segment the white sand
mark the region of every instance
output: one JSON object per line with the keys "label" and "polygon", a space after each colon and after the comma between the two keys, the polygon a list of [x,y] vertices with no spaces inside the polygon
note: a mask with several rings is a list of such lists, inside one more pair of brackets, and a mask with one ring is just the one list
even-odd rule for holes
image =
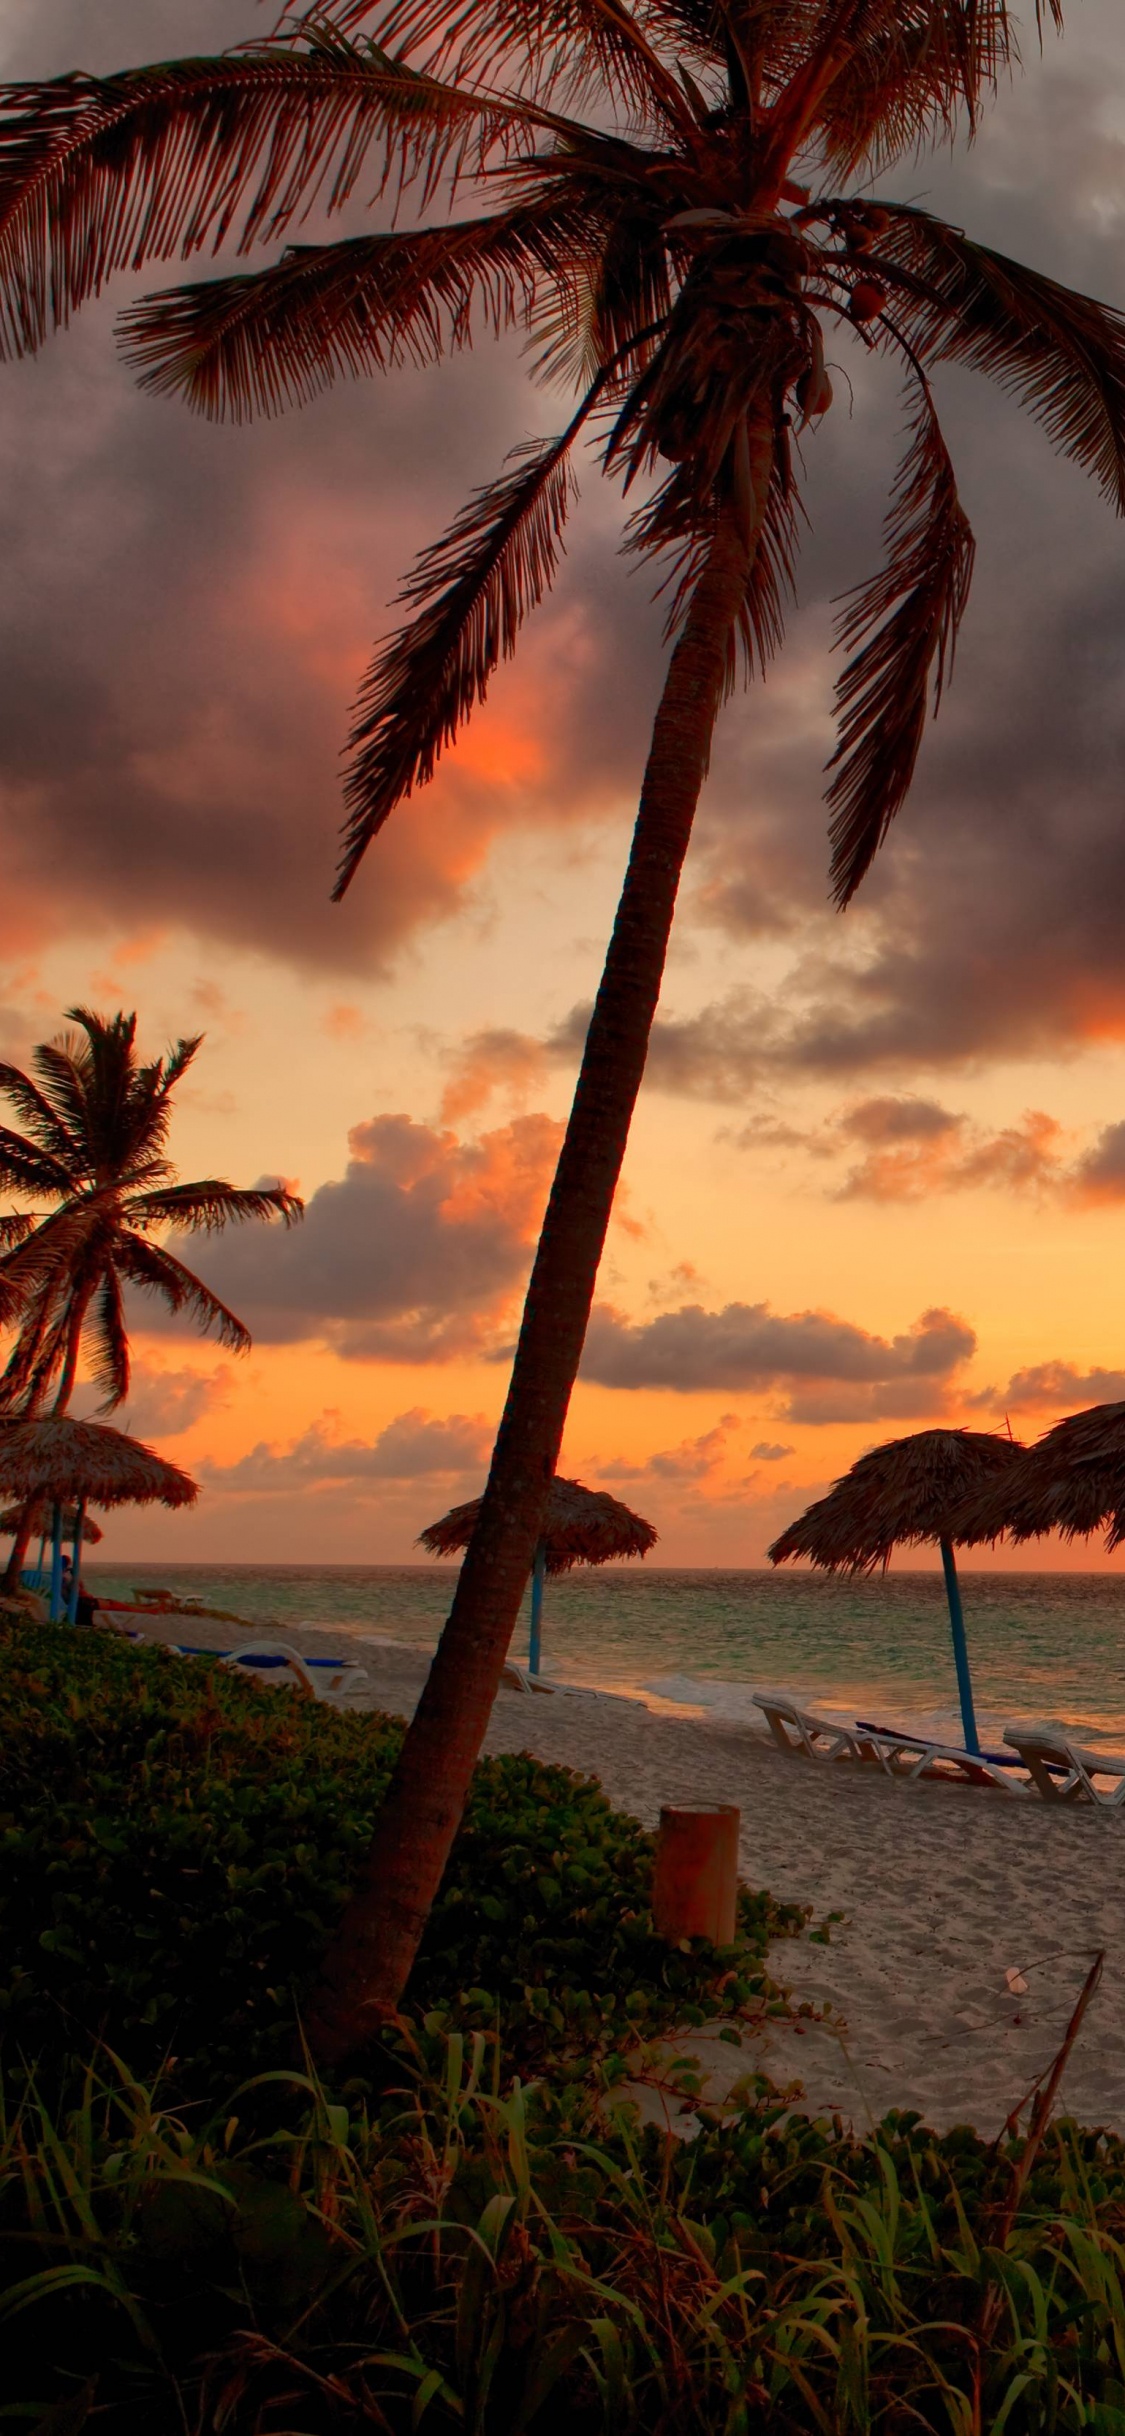
{"label": "white sand", "polygon": [[[966,2121],[991,2136],[1053,2055],[1095,1952],[1106,1949],[1105,1973],[1065,2079],[1061,2105],[1084,2121],[1125,2128],[1125,1811],[1051,1810],[1039,1800],[949,1784],[898,1784],[849,1764],[827,1766],[781,1755],[762,1731],[652,1712],[639,1702],[500,1691],[486,1748],[525,1751],[597,1774],[611,1800],[654,1827],[662,1803],[735,1802],[742,1812],[741,1862],[745,1879],[791,1901],[847,1916],[826,1947],[800,1937],[775,1946],[770,1967],[795,1995],[831,2009],[830,2022],[776,2024],[743,2048],[712,2047],[717,2091],[749,2068],[803,2084],[808,2106],[838,2110],[862,2128],[893,2106],[915,2109],[938,2128]],[[428,1661],[405,1645],[288,1627],[279,1637],[314,1654],[353,1654],[369,1673],[348,1704],[410,1713]],[[222,1628],[161,1618],[159,1636],[220,1644]],[[1012,1995],[1004,1974],[1013,1968],[1027,1978],[1028,1994]]]}

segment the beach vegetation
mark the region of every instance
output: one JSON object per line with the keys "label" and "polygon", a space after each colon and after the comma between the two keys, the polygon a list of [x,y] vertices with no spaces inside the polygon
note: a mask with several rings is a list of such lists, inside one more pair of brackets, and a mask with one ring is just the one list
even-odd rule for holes
{"label": "beach vegetation", "polygon": [[116,2436],[346,2436],[465,2436],[752,2436],[759,2430],[841,2436],[924,2429],[936,2436],[1119,2435],[1125,2416],[1125,2145],[1065,2120],[988,2144],[966,2128],[937,2137],[911,2116],[890,2116],[866,2139],[794,2112],[785,2095],[751,2080],[721,2116],[701,2107],[692,2141],[638,2121],[602,2065],[558,2087],[551,2062],[525,2082],[492,2036],[403,2026],[391,2041],[379,2090],[335,2092],[308,2067],[230,2084],[213,2110],[181,2108],[101,2048],[62,2108],[24,2076],[0,2106],[0,2289],[7,2415],[47,2436],[97,2429]]}
{"label": "beach vegetation", "polygon": [[[245,2073],[282,2066],[367,1846],[402,1740],[401,1720],[331,1709],[297,1694],[263,1689],[236,1670],[102,1634],[0,1622],[0,2028],[5,2044],[65,2080],[71,2055],[100,2036],[143,2077],[162,2071],[169,2090],[200,2099]],[[419,2019],[499,2033],[514,2064],[527,2073],[549,2053],[558,2074],[587,2071],[592,2056],[616,2057],[660,2029],[739,2014],[774,1997],[763,1959],[769,1937],[799,1926],[801,1914],[744,1889],[735,1948],[671,1950],[655,1935],[650,1908],[653,1838],[609,1803],[595,1780],[515,1754],[480,1762],[455,1853],[410,1982],[409,2001]]]}
{"label": "beach vegetation", "polygon": [[[922,2429],[940,2436],[1120,2436],[1125,2422],[1125,2142],[1052,2116],[1057,2071],[1029,2116],[989,2142],[964,2126],[939,2136],[901,2112],[858,2139],[835,2119],[813,2120],[750,2068],[721,2109],[708,2105],[697,2062],[676,2040],[705,2018],[737,2044],[777,1995],[765,1949],[802,1916],[744,1891],[736,1947],[669,1949],[652,1936],[652,1840],[588,1779],[516,1754],[482,1762],[404,2004],[349,2078],[319,2074],[300,2037],[300,2003],[362,1854],[403,1730],[394,1719],[338,1711],[160,1648],[49,1627],[0,1628],[0,2285],[5,2421],[45,2436],[518,2436],[854,2436]],[[646,2126],[633,2101],[643,2084],[659,2102]]]}
{"label": "beach vegetation", "polygon": [[[30,1073],[0,1061],[0,1099],[8,1100],[25,1130],[0,1125],[0,1189],[16,1192],[24,1207],[0,1217],[0,1324],[13,1338],[0,1382],[0,1413],[28,1415],[68,1409],[83,1357],[106,1412],[123,1403],[130,1384],[130,1355],[124,1296],[129,1289],[154,1297],[173,1315],[185,1314],[234,1352],[249,1349],[249,1330],[163,1238],[220,1231],[230,1224],[280,1219],[287,1227],[303,1215],[300,1199],[283,1185],[238,1189],[220,1177],[181,1182],[167,1154],[174,1096],[202,1044],[202,1035],[178,1040],[166,1055],[143,1062],[137,1050],[135,1013],[105,1017],[78,1006],[66,1011],[73,1029],[33,1049]],[[36,1511],[30,1499],[10,1555],[4,1587],[16,1589]]]}
{"label": "beach vegetation", "polygon": [[[272,265],[150,295],[125,315],[125,350],[148,389],[233,420],[312,399],[338,376],[433,362],[487,332],[522,331],[543,377],[569,393],[562,431],[521,447],[419,560],[405,587],[406,621],[382,648],[362,688],[353,729],[341,891],[394,807],[431,777],[555,576],[580,444],[636,499],[625,546],[652,566],[669,605],[667,664],[623,892],[532,1274],[501,1431],[448,1624],[309,2021],[322,2058],[353,2051],[402,1992],[455,1836],[543,1522],[659,994],[679,882],[720,707],[739,666],[762,670],[780,643],[801,510],[797,452],[834,402],[827,355],[841,338],[889,361],[904,387],[905,451],[891,490],[883,568],[844,598],[838,736],[829,789],[834,900],[849,903],[908,793],[927,716],[949,677],[975,546],[939,418],[932,376],[946,363],[975,368],[1012,394],[1120,512],[1125,499],[1125,324],[1119,316],[883,189],[926,145],[972,131],[1019,50],[1006,0],[644,0],[481,0],[321,0],[270,37],[209,57],[10,88],[0,135],[0,340],[11,355],[31,352],[115,271],[215,246],[287,239],[312,209],[332,217],[373,189],[385,224],[335,243],[289,244]],[[1061,0],[1041,0],[1036,19],[1062,27]]]}

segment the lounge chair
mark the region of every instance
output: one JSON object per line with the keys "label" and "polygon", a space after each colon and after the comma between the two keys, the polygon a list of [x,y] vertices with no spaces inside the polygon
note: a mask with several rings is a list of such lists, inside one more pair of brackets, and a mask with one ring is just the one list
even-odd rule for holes
{"label": "lounge chair", "polygon": [[533,1672],[526,1663],[510,1659],[505,1661],[501,1675],[501,1686],[525,1693],[553,1694],[556,1688],[554,1683]]}
{"label": "lounge chair", "polygon": [[[1003,1737],[1027,1768],[1034,1788],[1045,1800],[1085,1802],[1113,1810],[1125,1803],[1125,1758],[1076,1746],[1059,1730],[1042,1727],[1006,1727]],[[1114,1780],[1103,1790],[1093,1780],[1099,1776]]]}
{"label": "lounge chair", "polygon": [[852,1729],[837,1721],[820,1718],[800,1708],[787,1694],[760,1693],[752,1696],[766,1716],[776,1742],[784,1750],[820,1759],[859,1761],[880,1766],[887,1775],[901,1779],[956,1775],[976,1785],[987,1784],[1018,1795],[1027,1789],[1005,1773],[1005,1764],[937,1741],[871,1725],[859,1720]]}
{"label": "lounge chair", "polygon": [[862,1735],[838,1721],[822,1719],[803,1709],[786,1693],[762,1692],[753,1694],[754,1703],[763,1711],[775,1741],[783,1751],[821,1760],[851,1759],[886,1765],[869,1736]]}
{"label": "lounge chair", "polygon": [[243,1668],[255,1673],[270,1673],[286,1669],[306,1693],[314,1697],[326,1698],[367,1678],[367,1670],[352,1661],[304,1656],[289,1645],[272,1643],[227,1651],[196,1645],[170,1644],[176,1654],[205,1656],[235,1670]]}
{"label": "lounge chair", "polygon": [[927,1775],[957,1775],[976,1785],[990,1785],[1009,1794],[1023,1795],[1029,1787],[1007,1772],[1020,1764],[1018,1760],[998,1753],[973,1753],[960,1746],[950,1746],[926,1737],[857,1721],[859,1731],[873,1742],[892,1773],[912,1779]]}

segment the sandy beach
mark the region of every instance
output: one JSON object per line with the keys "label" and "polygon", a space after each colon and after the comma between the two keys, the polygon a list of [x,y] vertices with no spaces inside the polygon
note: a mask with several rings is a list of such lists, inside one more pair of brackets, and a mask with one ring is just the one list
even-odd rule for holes
{"label": "sandy beach", "polygon": [[[773,2024],[739,2050],[705,2042],[716,2095],[747,2069],[761,2069],[786,2086],[797,2078],[811,2110],[837,2110],[862,2129],[893,2107],[914,2109],[938,2128],[965,2121],[991,2136],[1054,2054],[1093,1956],[1105,1948],[1105,1973],[1062,2087],[1062,2110],[1125,2131],[1125,1812],[1050,1811],[1041,1802],[950,1784],[899,1784],[847,1765],[828,1767],[781,1755],[762,1731],[652,1711],[639,1700],[575,1693],[548,1696],[501,1689],[486,1742],[489,1751],[522,1750],[596,1774],[613,1801],[653,1827],[663,1802],[733,1801],[742,1812],[741,1861],[746,1880],[813,1909],[812,1927],[838,1912],[827,1946],[803,1937],[780,1942],[771,1956],[775,1976],[825,2017]],[[288,1627],[280,1638],[312,1655],[348,1651],[368,1672],[347,1705],[409,1714],[424,1680],[428,1659],[407,1645]],[[145,1627],[155,1636],[230,1647],[232,1636],[195,1618],[164,1617]],[[1010,1991],[1009,1970],[1026,1979],[1027,1994]]]}

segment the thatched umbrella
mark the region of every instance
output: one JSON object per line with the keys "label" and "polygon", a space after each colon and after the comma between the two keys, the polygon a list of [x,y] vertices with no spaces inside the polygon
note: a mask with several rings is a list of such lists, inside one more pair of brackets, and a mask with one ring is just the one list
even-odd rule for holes
{"label": "thatched umbrella", "polygon": [[1005,1532],[1019,1542],[1059,1529],[1067,1539],[1086,1536],[1107,1525],[1107,1553],[1125,1542],[1125,1403],[1102,1404],[1067,1417],[1046,1432],[1010,1471],[967,1498],[958,1516],[958,1537],[968,1544],[995,1540]]}
{"label": "thatched umbrella", "polygon": [[917,1433],[870,1450],[767,1551],[774,1564],[801,1556],[830,1571],[868,1572],[887,1565],[894,1547],[937,1542],[941,1551],[966,1749],[979,1752],[963,1614],[953,1544],[965,1537],[957,1518],[971,1496],[1010,1479],[1025,1451],[1013,1439],[975,1431],[934,1429]]}
{"label": "thatched umbrella", "polygon": [[173,1509],[193,1503],[199,1491],[189,1477],[148,1447],[103,1423],[82,1421],[65,1414],[30,1418],[0,1419],[0,1492],[25,1504],[30,1498],[53,1509],[50,1617],[57,1622],[61,1615],[63,1509],[76,1506],[70,1611],[73,1622],[76,1609],[81,1540],[87,1502],[107,1507],[128,1503],[161,1503]]}
{"label": "thatched umbrella", "polygon": [[[542,1596],[545,1576],[563,1574],[577,1565],[594,1565],[647,1554],[659,1537],[653,1525],[605,1492],[591,1492],[582,1483],[555,1478],[551,1487],[544,1530],[536,1550],[532,1578],[529,1668],[534,1674],[540,1671]],[[448,1555],[468,1546],[482,1503],[479,1497],[451,1510],[445,1517],[423,1530],[418,1541],[436,1555]]]}
{"label": "thatched umbrella", "polygon": [[[39,1533],[45,1542],[52,1529],[54,1508],[44,1499],[29,1519],[23,1504],[13,1505],[0,1513],[0,1535],[14,1535],[30,1521],[31,1534]],[[88,1514],[82,1519],[81,1540],[85,1546],[99,1545],[104,1536],[98,1523]],[[64,1540],[74,1539],[78,1531],[78,1508],[72,1504],[62,1513],[62,1533]]]}

